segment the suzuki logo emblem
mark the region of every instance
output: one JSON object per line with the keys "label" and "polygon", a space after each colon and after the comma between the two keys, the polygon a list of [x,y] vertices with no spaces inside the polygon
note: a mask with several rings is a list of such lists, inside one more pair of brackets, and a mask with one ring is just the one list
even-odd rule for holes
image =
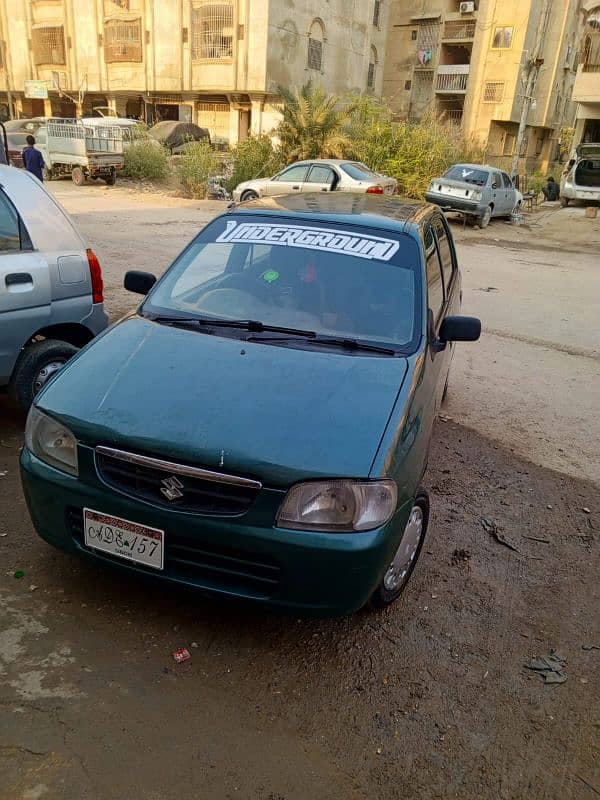
{"label": "suzuki logo emblem", "polygon": [[184,493],[180,490],[184,488],[182,483],[174,476],[170,476],[172,477],[166,478],[161,481],[162,485],[160,489],[161,492],[168,500],[173,501],[182,497]]}

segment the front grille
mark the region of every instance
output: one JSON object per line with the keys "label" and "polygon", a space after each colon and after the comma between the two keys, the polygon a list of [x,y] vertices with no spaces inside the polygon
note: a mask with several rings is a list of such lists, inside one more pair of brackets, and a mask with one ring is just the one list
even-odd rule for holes
{"label": "front grille", "polygon": [[[160,575],[189,580],[198,585],[233,592],[242,592],[265,598],[271,596],[278,587],[280,576],[280,568],[276,561],[264,555],[233,548],[223,547],[198,539],[194,536],[166,531],[164,541],[164,569],[159,573],[151,567],[135,563],[135,567],[149,574]],[[67,525],[72,536],[79,544],[85,547],[84,540],[83,512],[81,508],[69,507],[66,513]],[[101,557],[118,564],[134,564],[119,557],[102,552]]]}
{"label": "front grille", "polygon": [[109,486],[132,497],[172,510],[218,516],[232,516],[242,514],[248,510],[256,498],[261,487],[260,483],[252,480],[214,472],[102,447],[97,447],[96,452],[96,465],[99,476]]}

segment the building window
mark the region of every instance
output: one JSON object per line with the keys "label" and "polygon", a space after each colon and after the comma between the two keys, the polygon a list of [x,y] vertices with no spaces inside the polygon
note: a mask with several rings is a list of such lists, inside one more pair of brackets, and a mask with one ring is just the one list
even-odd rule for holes
{"label": "building window", "polygon": [[375,0],[374,6],[373,17],[373,25],[378,28],[380,23],[381,4],[381,0]]}
{"label": "building window", "polygon": [[233,2],[204,2],[200,5],[195,5],[192,9],[191,26],[192,50],[192,59],[218,61],[231,59],[233,55]]}
{"label": "building window", "polygon": [[516,139],[515,135],[506,133],[504,136],[503,145],[503,156],[510,156],[514,154],[515,148]]}
{"label": "building window", "polygon": [[405,90],[407,91],[411,90],[412,85],[412,81],[410,80],[406,80],[404,86]]}
{"label": "building window", "polygon": [[371,46],[370,51],[370,55],[368,68],[367,85],[367,89],[374,89],[375,85],[376,74],[377,56],[377,52],[374,46]]}
{"label": "building window", "polygon": [[106,63],[127,62],[142,62],[142,44],[141,19],[134,20],[107,20],[104,25],[104,54]]}
{"label": "building window", "polygon": [[502,102],[504,93],[504,82],[486,82],[484,86],[484,91],[483,102],[488,103],[498,103]]}
{"label": "building window", "polygon": [[591,12],[586,22],[586,33],[581,54],[582,72],[600,72],[600,6]]}
{"label": "building window", "polygon": [[325,38],[325,33],[323,25],[319,20],[314,20],[309,31],[307,64],[308,68],[317,71],[322,71],[323,67],[323,42]]}
{"label": "building window", "polygon": [[412,41],[416,41],[418,37],[418,32],[416,29],[411,31],[411,39]]}
{"label": "building window", "polygon": [[35,65],[50,64],[65,65],[66,63],[63,26],[47,27],[34,28],[32,32],[32,46]]}
{"label": "building window", "polygon": [[105,0],[105,13],[108,14],[117,9],[128,11],[130,10],[130,0]]}
{"label": "building window", "polygon": [[492,47],[494,49],[508,49],[512,47],[513,27],[496,27],[494,33]]}

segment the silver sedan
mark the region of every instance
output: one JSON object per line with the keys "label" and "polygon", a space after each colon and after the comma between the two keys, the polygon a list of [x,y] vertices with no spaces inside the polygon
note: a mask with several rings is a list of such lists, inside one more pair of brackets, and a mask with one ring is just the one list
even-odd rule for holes
{"label": "silver sedan", "polygon": [[397,181],[393,178],[378,174],[362,163],[354,161],[333,159],[329,160],[320,159],[316,160],[296,162],[269,178],[259,178],[241,183],[234,189],[233,198],[236,203],[261,197],[298,193],[339,191],[375,194],[394,194],[397,190]]}

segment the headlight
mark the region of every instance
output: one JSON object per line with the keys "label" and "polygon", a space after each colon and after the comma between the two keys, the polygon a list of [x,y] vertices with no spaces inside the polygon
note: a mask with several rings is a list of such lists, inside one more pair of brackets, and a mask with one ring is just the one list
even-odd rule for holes
{"label": "headlight", "polygon": [[482,198],[482,192],[478,190],[473,190],[471,196],[473,200],[480,201]]}
{"label": "headlight", "polygon": [[25,441],[27,449],[38,458],[49,465],[72,475],[78,475],[77,442],[72,433],[63,425],[32,406],[28,414],[25,433]]}
{"label": "headlight", "polygon": [[397,486],[392,480],[370,481],[332,480],[297,484],[290,489],[283,502],[278,514],[277,527],[300,530],[345,531],[363,531],[376,528],[386,523],[395,511],[397,499]]}

